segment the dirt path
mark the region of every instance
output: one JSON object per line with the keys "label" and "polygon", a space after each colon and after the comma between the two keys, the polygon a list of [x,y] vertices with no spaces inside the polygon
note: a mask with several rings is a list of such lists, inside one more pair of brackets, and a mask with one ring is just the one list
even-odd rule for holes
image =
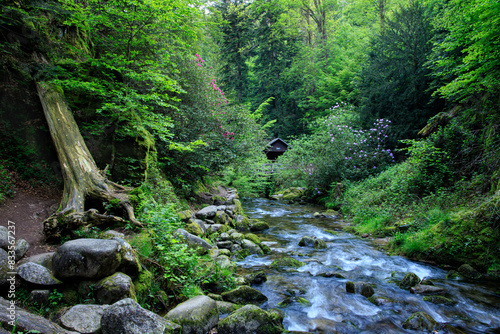
{"label": "dirt path", "polygon": [[56,210],[60,200],[60,195],[56,193],[44,193],[30,189],[16,188],[14,197],[8,200],[2,205],[0,205],[0,226],[8,226],[8,221],[15,222],[16,239],[24,239],[29,242],[30,248],[25,256],[30,256],[54,250],[53,247],[45,244],[45,238],[43,232],[43,227],[42,223],[50,214]]}

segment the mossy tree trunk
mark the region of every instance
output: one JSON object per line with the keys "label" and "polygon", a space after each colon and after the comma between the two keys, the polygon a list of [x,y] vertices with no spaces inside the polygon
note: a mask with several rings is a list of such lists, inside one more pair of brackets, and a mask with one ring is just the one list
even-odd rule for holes
{"label": "mossy tree trunk", "polygon": [[85,210],[85,200],[90,199],[119,203],[129,221],[138,226],[143,225],[135,219],[132,205],[130,204],[128,194],[131,189],[117,184],[108,180],[98,168],[83,139],[73,116],[60,93],[47,83],[36,83],[37,89],[52,138],[56,148],[61,166],[64,183],[64,192],[59,208],[56,213],[44,221],[44,232],[49,239],[58,239],[61,235],[83,226],[92,226],[104,223],[125,223],[124,218],[99,213],[96,209]]}

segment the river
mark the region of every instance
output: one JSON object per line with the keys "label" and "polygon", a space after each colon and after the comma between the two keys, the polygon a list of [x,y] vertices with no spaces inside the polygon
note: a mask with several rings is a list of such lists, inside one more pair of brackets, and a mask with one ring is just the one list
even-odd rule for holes
{"label": "river", "polygon": [[[274,251],[269,255],[252,255],[237,263],[240,273],[263,270],[267,275],[267,282],[253,286],[270,298],[262,308],[280,308],[285,312],[284,325],[288,331],[319,333],[415,333],[419,331],[402,329],[403,322],[415,312],[423,311],[429,314],[443,327],[448,324],[466,333],[500,333],[500,295],[496,294],[499,288],[492,283],[445,279],[447,271],[431,265],[414,261],[398,256],[390,256],[379,250],[373,242],[342,231],[345,222],[340,218],[316,218],[313,213],[322,209],[304,205],[291,204],[263,199],[244,199],[243,206],[248,217],[268,222],[271,228],[257,235]],[[394,280],[411,271],[423,279],[430,280],[435,286],[443,288],[445,292],[440,294],[455,300],[455,305],[434,304],[424,301],[422,296],[400,288]],[[386,297],[390,302],[377,306],[361,295],[346,292],[346,281],[366,282],[374,286],[375,296]],[[307,264],[297,269],[287,268],[279,270],[271,269],[270,263],[286,253]],[[324,240],[328,248],[316,250],[311,247],[301,247],[297,244],[304,235]],[[345,278],[324,277],[327,272],[337,272]],[[453,333],[446,329],[438,330],[434,333]],[[286,300],[288,305],[278,304]]]}

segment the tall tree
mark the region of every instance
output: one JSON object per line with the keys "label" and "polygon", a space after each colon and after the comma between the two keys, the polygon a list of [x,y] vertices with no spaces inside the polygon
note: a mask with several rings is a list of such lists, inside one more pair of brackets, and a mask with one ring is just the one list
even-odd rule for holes
{"label": "tall tree", "polygon": [[440,100],[433,100],[428,90],[430,85],[429,70],[425,65],[431,50],[432,29],[427,9],[419,0],[409,2],[408,7],[402,7],[395,13],[393,18],[387,20],[385,30],[374,40],[368,64],[362,74],[361,93],[362,115],[365,121],[368,122],[376,118],[386,118],[392,121],[394,139],[414,138],[430,117],[439,112],[442,107]]}

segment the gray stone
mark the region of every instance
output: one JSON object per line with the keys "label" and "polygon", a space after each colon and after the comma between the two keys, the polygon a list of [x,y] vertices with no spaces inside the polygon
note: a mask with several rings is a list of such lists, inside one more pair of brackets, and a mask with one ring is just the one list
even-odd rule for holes
{"label": "gray stone", "polygon": [[410,288],[410,292],[414,294],[416,294],[427,295],[440,293],[444,291],[444,289],[439,287],[427,285],[417,285],[414,287]]}
{"label": "gray stone", "polygon": [[323,249],[327,248],[327,247],[326,243],[322,240],[318,239],[315,237],[304,236],[301,240],[300,240],[298,245],[302,247],[306,246],[307,247],[312,247],[316,249]]}
{"label": "gray stone", "polygon": [[129,276],[119,272],[118,272],[110,276],[105,278],[99,281],[96,285],[96,297],[98,301],[102,304],[112,304],[120,300],[127,298],[131,298],[136,301],[135,288],[131,278]]}
{"label": "gray stone", "polygon": [[168,312],[164,319],[166,319],[181,325],[183,334],[204,334],[206,333],[216,326],[219,320],[219,316],[216,301],[206,296],[196,296],[176,306],[175,308]]}
{"label": "gray stone", "polygon": [[235,253],[243,249],[242,248],[241,246],[237,244],[233,244],[230,250],[232,252],[230,253]]}
{"label": "gray stone", "polygon": [[230,235],[228,233],[224,232],[225,233],[221,233],[221,235],[219,237],[220,240],[223,241],[230,240]]}
{"label": "gray stone", "polygon": [[254,232],[258,232],[266,230],[270,228],[269,224],[265,222],[261,221],[257,221],[250,224],[250,231]]}
{"label": "gray stone", "polygon": [[256,254],[263,255],[264,253],[260,247],[251,241],[247,239],[243,239],[241,242],[241,244],[242,248],[247,250],[252,254]]}
{"label": "gray stone", "polygon": [[215,217],[217,210],[217,206],[212,205],[202,209],[195,213],[195,216],[200,219],[204,220],[207,219],[211,219]]}
{"label": "gray stone", "polygon": [[279,318],[273,316],[268,312],[265,311],[254,305],[245,305],[245,306],[235,311],[219,323],[218,328],[218,333],[221,334],[249,333],[264,334],[278,334],[283,332],[284,330]]}
{"label": "gray stone", "polygon": [[230,224],[231,220],[231,219],[228,215],[228,214],[223,211],[217,211],[215,216],[214,218],[214,222],[218,224],[226,225]]}
{"label": "gray stone", "polygon": [[24,239],[19,239],[16,241],[15,248],[15,257],[16,261],[20,260],[26,253],[28,250],[30,246],[28,242]]}
{"label": "gray stone", "polygon": [[70,330],[73,330],[83,334],[89,334],[100,333],[101,329],[101,320],[105,310],[108,308],[108,305],[75,305],[66,312],[60,319],[62,326]]}
{"label": "gray stone", "polygon": [[183,229],[177,229],[174,233],[178,236],[186,243],[191,247],[195,248],[198,247],[203,247],[203,248],[208,250],[212,248],[212,246],[206,241],[201,238],[190,233]]}
{"label": "gray stone", "polygon": [[11,332],[13,327],[8,324],[12,321],[12,309],[15,307],[15,318],[17,319],[16,326],[16,333],[21,332],[33,332],[37,331],[44,334],[80,334],[77,332],[69,331],[54,323],[40,316],[32,314],[16,306],[14,306],[7,300],[0,297],[0,323]]}
{"label": "gray stone", "polygon": [[32,290],[30,294],[30,303],[33,303],[39,305],[44,305],[48,304],[50,292],[49,290]]}
{"label": "gray stone", "polygon": [[112,239],[120,243],[121,249],[120,251],[122,256],[121,260],[120,265],[117,269],[117,271],[122,272],[133,278],[137,277],[141,269],[141,265],[136,255],[136,251],[132,248],[130,244],[121,238],[116,237]]}
{"label": "gray stone", "polygon": [[246,232],[250,231],[250,222],[248,218],[244,216],[240,215],[238,215],[234,223],[234,227],[239,231]]}
{"label": "gray stone", "polygon": [[228,240],[225,241],[221,241],[217,242],[217,247],[220,249],[231,249],[231,247],[233,244],[234,243]]}
{"label": "gray stone", "polygon": [[419,284],[420,282],[420,278],[415,274],[411,272],[409,272],[404,276],[399,285],[400,288],[403,289],[409,289]]}
{"label": "gray stone", "polygon": [[233,312],[242,307],[242,305],[232,303],[223,301],[216,301],[218,311],[219,315],[223,315],[232,313]]}
{"label": "gray stone", "polygon": [[221,295],[224,301],[226,301],[238,304],[254,304],[259,305],[263,303],[269,299],[259,291],[248,286],[241,286],[237,288],[230,291],[224,292]]}
{"label": "gray stone", "polygon": [[131,299],[127,298],[117,302],[107,308],[104,312],[101,321],[102,334],[157,334],[180,333],[180,326],[169,322],[160,316],[154,313],[144,309],[137,303]]}
{"label": "gray stone", "polygon": [[122,258],[121,249],[122,247],[118,241],[114,240],[92,239],[75,239],[67,242],[60,246],[53,257],[53,270],[56,277],[61,279],[74,277],[77,278],[100,278],[108,276],[116,272],[121,263]]}
{"label": "gray stone", "polygon": [[236,264],[235,264],[230,260],[228,256],[222,255],[216,256],[214,260],[219,264],[222,269],[228,268],[230,269],[234,269],[236,268]]}
{"label": "gray stone", "polygon": [[29,262],[22,265],[17,268],[17,273],[21,278],[30,283],[41,285],[55,285],[62,284],[62,282],[53,276],[51,272],[46,268],[38,264],[31,262]]}
{"label": "gray stone", "polygon": [[202,231],[204,235],[205,233],[206,235],[207,229],[207,225],[204,223],[205,222],[199,219],[194,219],[194,223],[198,225]]}
{"label": "gray stone", "polygon": [[3,250],[7,251],[10,244],[9,243],[9,232],[8,228],[4,226],[0,226],[0,249],[5,249]]}
{"label": "gray stone", "polygon": [[43,266],[50,270],[52,270],[52,261],[53,255],[56,253],[52,252],[48,252],[50,253],[44,253],[36,255],[31,256],[22,260],[18,262],[18,266],[30,262],[38,264]]}
{"label": "gray stone", "polygon": [[[9,258],[8,253],[4,249],[0,248],[0,286],[5,285],[9,282],[6,280],[10,277],[8,273],[12,271],[10,266],[9,265]],[[11,263],[12,267],[15,264]]]}
{"label": "gray stone", "polygon": [[209,233],[213,233],[219,231],[223,228],[224,225],[220,224],[211,224],[213,225],[208,225],[208,229]]}
{"label": "gray stone", "polygon": [[244,239],[244,235],[242,233],[234,232],[232,233],[230,233],[230,240],[237,243],[242,243],[240,242]]}

